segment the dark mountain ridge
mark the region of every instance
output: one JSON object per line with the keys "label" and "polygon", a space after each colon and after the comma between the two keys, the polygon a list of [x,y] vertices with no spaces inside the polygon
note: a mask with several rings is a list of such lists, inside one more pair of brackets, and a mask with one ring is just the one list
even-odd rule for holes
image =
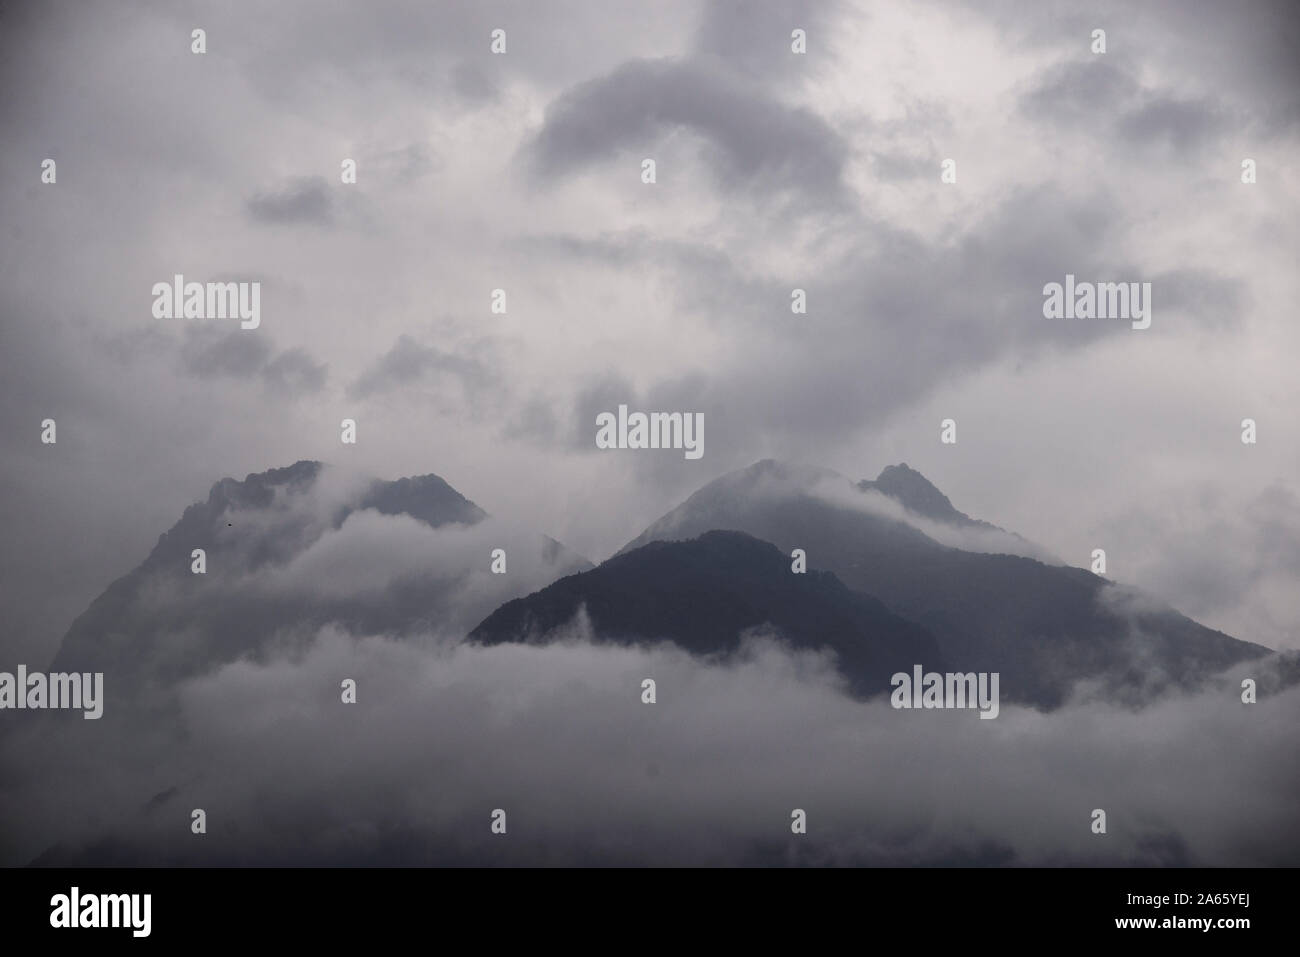
{"label": "dark mountain ridge", "polygon": [[726,657],[739,649],[743,631],[769,625],[792,647],[832,650],[853,694],[862,697],[889,691],[891,675],[919,663],[938,668],[943,662],[934,638],[923,629],[892,614],[877,600],[849,589],[830,572],[792,573],[790,557],[769,544],[738,531],[711,531],[687,542],[654,542],[612,558],[592,570],[569,576],[530,596],[506,603],[471,632],[469,640],[486,644],[514,641],[543,642],[555,638],[585,608],[595,641],[617,643],[670,641],[695,655]]}
{"label": "dark mountain ridge", "polygon": [[[1059,707],[1080,682],[1093,682],[1104,694],[1138,703],[1171,686],[1194,688],[1210,675],[1236,663],[1269,654],[1269,649],[1209,629],[1150,599],[1083,570],[1014,555],[971,552],[943,545],[908,523],[872,510],[870,502],[853,500],[864,489],[833,472],[766,460],[708,483],[623,548],[624,553],[656,540],[690,539],[715,528],[743,531],[782,549],[805,548],[810,567],[832,571],[846,586],[876,597],[893,612],[933,633],[946,660],[958,671],[999,671],[1004,698],[1047,708]],[[866,487],[900,495],[931,516],[966,517],[916,472],[899,465]]]}
{"label": "dark mountain ridge", "polygon": [[[118,688],[148,681],[167,683],[307,635],[328,622],[358,634],[402,634],[426,631],[446,622],[466,575],[487,569],[487,551],[469,568],[435,572],[429,563],[447,560],[436,554],[373,593],[341,592],[327,585],[289,590],[266,587],[265,581],[355,514],[370,510],[386,516],[408,516],[433,529],[476,527],[488,514],[436,475],[364,482],[360,489],[312,500],[327,466],[306,460],[239,479],[224,478],[213,485],[206,501],[189,506],[138,567],[112,583],[72,625],[49,667],[58,671],[104,671]],[[542,563],[554,569],[546,578],[590,567],[588,562],[546,536],[536,536],[535,545]],[[192,573],[192,550],[206,551],[207,574]],[[462,623],[467,629],[501,598]],[[498,575],[503,588],[519,583]],[[367,557],[358,557],[360,573]]]}

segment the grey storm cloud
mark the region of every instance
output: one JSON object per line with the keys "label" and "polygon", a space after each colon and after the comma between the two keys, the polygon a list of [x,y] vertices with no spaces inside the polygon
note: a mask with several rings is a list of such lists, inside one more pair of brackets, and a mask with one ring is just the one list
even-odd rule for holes
{"label": "grey storm cloud", "polygon": [[319,392],[325,385],[328,373],[325,365],[316,361],[305,349],[298,346],[276,353],[266,336],[241,335],[241,330],[230,331],[201,326],[188,326],[179,350],[185,371],[203,378],[226,376],[241,379],[258,379],[273,391],[302,395]]}
{"label": "grey storm cloud", "polygon": [[[730,394],[725,389],[720,397],[715,392],[710,378],[698,373],[657,380],[642,390],[620,376],[607,374],[587,381],[576,395],[571,416],[573,428],[561,436],[577,452],[595,455],[608,455],[595,447],[596,418],[599,413],[617,413],[619,405],[627,405],[629,412],[659,411],[689,413],[702,413],[707,424],[704,434],[706,454],[720,461],[741,460],[746,453],[744,442],[746,433],[737,416],[727,414],[726,402]],[[646,450],[633,477],[638,485],[684,491],[703,483],[697,461],[687,460],[679,449]]]}
{"label": "grey storm cloud", "polygon": [[487,387],[493,378],[489,371],[478,359],[464,357],[425,345],[403,333],[390,349],[359,376],[349,387],[350,396],[363,398],[441,376],[448,376],[462,384],[467,392],[472,395]]}
{"label": "grey storm cloud", "polygon": [[919,154],[888,150],[876,150],[871,153],[871,162],[874,173],[881,179],[887,181],[909,180],[931,175],[939,166],[938,157],[932,154]]}
{"label": "grey storm cloud", "polygon": [[843,14],[846,5],[838,0],[811,2],[807,0],[761,0],[755,3],[744,0],[717,0],[704,5],[695,38],[695,49],[699,54],[716,58],[750,81],[772,85],[790,81],[808,70],[807,61],[791,54],[791,33],[796,28],[804,30],[811,49],[822,55],[827,54],[827,37],[837,17]]}
{"label": "grey storm cloud", "polygon": [[794,190],[818,197],[838,193],[848,149],[839,134],[822,118],[804,108],[786,106],[733,75],[703,60],[631,61],[608,75],[582,84],[567,92],[549,107],[544,125],[530,146],[530,158],[538,171],[547,176],[565,175],[629,149],[652,146],[669,131],[682,127],[699,135],[714,147],[718,181],[725,190],[744,187]]}
{"label": "grey storm cloud", "polygon": [[240,336],[198,326],[189,326],[182,352],[186,370],[198,376],[229,375],[246,378],[261,372],[270,360],[272,348],[264,337]]}
{"label": "grey storm cloud", "polygon": [[1035,79],[1034,87],[1022,94],[1019,103],[1019,108],[1037,120],[1056,123],[1075,123],[1092,118],[1101,110],[1106,116],[1125,106],[1139,94],[1140,84],[1124,68],[1107,61],[1095,62],[1077,60],[1058,65]]}
{"label": "grey storm cloud", "polygon": [[[790,289],[804,284],[797,275],[778,280],[744,274],[717,249],[648,243],[636,235],[567,248],[635,272],[648,264],[674,273],[680,303],[728,334],[735,347],[687,390],[677,389],[681,374],[662,377],[639,400],[659,409],[674,399],[730,417],[726,426],[713,429],[714,442],[732,442],[739,452],[759,440],[758,432],[831,438],[883,418],[927,393],[946,377],[970,371],[1009,353],[1085,348],[1118,331],[1103,324],[1045,325],[1042,319],[1042,286],[1067,274],[1106,275],[1116,268],[1105,251],[1116,228],[1101,197],[1072,200],[1044,187],[1015,194],[985,215],[966,238],[938,247],[902,229],[875,222],[864,232],[865,242],[822,264],[816,283],[808,283],[809,316],[798,323],[788,322]],[[586,384],[577,402],[580,441],[586,443],[589,416],[631,392],[625,385],[605,374]],[[1210,279],[1194,279],[1199,288],[1217,289]]]}
{"label": "grey storm cloud", "polygon": [[[725,467],[742,467],[771,442],[795,455],[840,440],[867,424],[884,422],[951,380],[1007,358],[1085,351],[1131,333],[1108,323],[1052,323],[1042,320],[1043,286],[1070,273],[1096,279],[1151,279],[1160,316],[1180,316],[1179,328],[1211,332],[1233,328],[1248,297],[1240,277],[1186,268],[1140,277],[1113,251],[1126,229],[1113,213],[1117,197],[1101,191],[1074,197],[1044,184],[1009,194],[951,242],[937,244],[898,226],[861,216],[848,249],[821,262],[814,282],[794,272],[785,277],[752,274],[717,246],[657,240],[635,231],[583,239],[557,236],[537,237],[526,247],[540,255],[580,258],[601,267],[642,276],[648,267],[672,278],[674,304],[725,336],[731,347],[699,376],[670,371],[634,389],[626,377],[603,372],[583,379],[573,406],[571,437],[575,450],[591,450],[594,415],[626,401],[630,408],[703,411],[709,424],[709,455]],[[700,485],[699,471],[667,454],[645,456],[634,479],[680,492]],[[790,289],[807,286],[809,316],[789,322]]]}
{"label": "grey storm cloud", "polygon": [[1245,116],[1235,117],[1225,106],[1208,97],[1187,97],[1163,90],[1145,88],[1125,67],[1106,62],[1075,61],[1059,65],[1020,97],[1020,108],[1038,121],[1053,125],[1069,126],[1095,137],[1098,126],[1113,128],[1113,135],[1132,143],[1167,147],[1180,153],[1208,147],[1228,133],[1243,128]]}
{"label": "grey storm cloud", "polygon": [[263,379],[269,387],[275,390],[296,395],[310,394],[321,390],[327,378],[327,370],[324,365],[316,362],[306,350],[295,347],[281,352],[268,362],[262,370]]}
{"label": "grey storm cloud", "polygon": [[334,206],[330,188],[322,177],[304,178],[280,189],[258,193],[249,199],[247,206],[250,216],[256,221],[269,224],[307,224],[326,225],[332,222],[334,214]]}
{"label": "grey storm cloud", "polygon": [[1240,325],[1240,318],[1249,299],[1248,284],[1240,277],[1219,275],[1207,270],[1180,269],[1156,274],[1150,278],[1154,288],[1160,289],[1161,308],[1178,310],[1195,318],[1201,329],[1231,329]]}
{"label": "grey storm cloud", "polygon": [[1122,117],[1119,123],[1120,133],[1136,142],[1147,141],[1167,146],[1181,153],[1207,146],[1237,125],[1224,109],[1212,101],[1156,97],[1140,103]]}
{"label": "grey storm cloud", "polygon": [[[971,13],[1005,33],[1021,51],[1052,46],[1077,56],[1087,50],[1092,29],[1104,26],[1108,35],[1108,58],[1127,60],[1136,65],[1155,58],[1181,60],[1205,89],[1227,92],[1237,104],[1257,111],[1255,129],[1260,136],[1292,135],[1300,121],[1300,71],[1293,53],[1300,41],[1300,21],[1290,0],[1253,0],[1247,3],[1225,4],[1210,0],[1161,0],[1140,4],[1111,0],[1088,6],[1087,11],[1066,0],[1037,3],[1030,7],[1012,0],[982,0],[977,4],[942,0],[934,5],[965,15]],[[1249,55],[1224,55],[1228,50],[1249,50]]]}
{"label": "grey storm cloud", "polygon": [[521,439],[535,443],[543,447],[549,446],[559,438],[561,425],[560,420],[550,402],[543,398],[535,398],[527,402],[518,414],[507,423],[503,430],[506,437],[510,439]]}

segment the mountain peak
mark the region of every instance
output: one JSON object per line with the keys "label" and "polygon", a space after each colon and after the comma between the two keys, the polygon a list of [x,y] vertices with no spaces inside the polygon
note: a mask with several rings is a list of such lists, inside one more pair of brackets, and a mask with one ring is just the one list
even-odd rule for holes
{"label": "mountain peak", "polygon": [[[262,655],[288,634],[307,634],[331,622],[350,634],[425,634],[432,626],[452,635],[472,625],[501,601],[542,585],[554,575],[586,570],[591,565],[553,539],[494,525],[490,542],[511,548],[510,582],[482,584],[471,578],[477,571],[491,579],[479,559],[488,551],[484,532],[469,540],[466,531],[489,515],[440,477],[432,473],[388,481],[346,472],[342,481],[314,487],[329,466],[305,459],[286,467],[217,480],[206,500],[189,505],[141,564],[113,582],[71,626],[54,658],[54,668],[77,671],[113,670],[120,687],[149,682],[161,684],[193,676],[246,655]],[[424,538],[407,549],[407,562],[388,556],[384,530],[361,522],[345,530],[347,517],[367,510],[416,520],[433,529],[460,524],[451,537]],[[201,576],[193,569],[194,549],[203,549],[205,566]],[[254,574],[260,587],[241,590]]]}
{"label": "mountain peak", "polygon": [[988,525],[972,519],[955,508],[947,497],[921,473],[904,463],[885,467],[874,481],[866,480],[858,483],[858,488],[865,491],[874,490],[898,502],[911,512],[941,522],[958,525]]}
{"label": "mountain peak", "polygon": [[898,499],[909,508],[923,514],[937,513],[951,515],[957,512],[949,499],[921,473],[911,468],[905,463],[885,467],[874,482],[875,487],[884,493]]}
{"label": "mountain peak", "polygon": [[461,494],[438,475],[430,473],[392,481],[376,480],[358,505],[360,509],[372,508],[389,515],[407,514],[435,528],[450,522],[472,525],[487,517],[487,513]]}
{"label": "mountain peak", "polygon": [[301,460],[287,467],[269,469],[259,473],[249,473],[243,481],[230,477],[222,478],[213,485],[209,494],[209,505],[218,510],[227,506],[264,507],[273,499],[275,487],[284,486],[297,490],[312,484],[319,475],[323,467],[322,462],[311,460]]}
{"label": "mountain peak", "polygon": [[[409,515],[435,528],[447,523],[473,524],[487,517],[487,513],[461,494],[437,474],[429,473],[390,481],[373,478],[360,500],[344,505],[334,517],[335,528],[354,510],[374,509],[385,515]],[[242,481],[231,477],[224,477],[212,486],[207,505],[208,519],[213,520],[228,508],[267,508],[274,499],[278,488],[293,493],[307,490],[327,468],[321,461],[301,460],[289,466],[249,474]]]}
{"label": "mountain peak", "polygon": [[[765,461],[712,482],[652,524],[622,552],[642,564],[659,553],[650,542],[694,542],[692,549],[673,551],[672,579],[654,599],[629,587],[626,599],[587,602],[594,624],[629,626],[611,619],[609,609],[647,609],[639,635],[653,612],[667,634],[669,609],[706,607],[722,616],[745,606],[720,601],[724,584],[731,602],[759,593],[770,608],[791,582],[810,584],[814,580],[791,574],[790,557],[794,548],[805,550],[809,571],[831,572],[847,589],[879,599],[890,612],[923,627],[938,643],[937,653],[960,671],[998,671],[1006,698],[1044,708],[1060,707],[1079,680],[1093,682],[1101,694],[1131,701],[1168,685],[1189,687],[1231,664],[1266,655],[1268,650],[1212,631],[1174,612],[1129,606],[1106,594],[1113,587],[1091,572],[1023,553],[1041,551],[1013,534],[964,515],[924,476],[903,462],[884,469],[874,481],[815,484],[783,478],[782,473],[804,474],[799,469]],[[721,553],[727,540],[699,536],[717,528],[745,533],[776,548],[770,559],[778,574],[743,595],[735,592],[741,559]],[[687,555],[708,552],[717,564],[705,589],[699,572],[682,572]],[[854,496],[845,488],[886,496],[908,513]],[[627,568],[611,559],[590,582]],[[568,621],[578,602],[570,599],[554,621]],[[644,574],[626,576],[636,583],[652,580]]]}

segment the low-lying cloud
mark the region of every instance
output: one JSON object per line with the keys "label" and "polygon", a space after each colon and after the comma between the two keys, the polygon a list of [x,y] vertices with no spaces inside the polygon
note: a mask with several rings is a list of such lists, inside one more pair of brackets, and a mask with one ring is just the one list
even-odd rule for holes
{"label": "low-lying cloud", "polygon": [[[884,697],[865,703],[849,698],[828,657],[790,652],[772,638],[755,638],[728,664],[696,660],[672,647],[594,647],[576,639],[544,647],[423,644],[377,636],[359,640],[325,628],[307,649],[259,663],[243,660],[181,685],[175,723],[162,727],[110,700],[103,722],[45,721],[0,741],[6,773],[0,796],[4,838],[5,862],[79,860],[140,863],[663,864],[784,864],[1261,865],[1291,862],[1300,848],[1294,755],[1300,723],[1300,687],[1279,688],[1244,706],[1233,679],[1193,696],[1169,696],[1135,712],[1079,702],[1049,714],[1004,706],[996,722],[962,711],[895,711]],[[499,807],[507,812],[507,835],[490,833],[490,814]],[[189,832],[194,807],[207,812],[208,834]],[[791,811],[807,812],[808,834],[791,834]],[[341,703],[340,682],[356,679],[357,703]],[[641,703],[641,681],[657,681],[657,704]],[[1090,831],[1094,808],[1107,811],[1107,834]]]}

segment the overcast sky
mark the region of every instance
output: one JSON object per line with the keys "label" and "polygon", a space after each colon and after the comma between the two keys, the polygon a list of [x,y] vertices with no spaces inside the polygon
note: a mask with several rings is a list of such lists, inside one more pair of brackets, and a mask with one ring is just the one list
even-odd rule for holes
{"label": "overcast sky", "polygon": [[[1110,577],[1150,589],[1199,621],[1271,647],[1300,647],[1300,403],[1297,250],[1300,228],[1300,86],[1294,61],[1300,19],[1282,3],[1104,3],[1082,16],[1069,4],[443,3],[375,4],[9,4],[0,16],[0,275],[0,618],[6,662],[43,663],[78,613],[219,480],[315,457],[389,478],[433,471],[501,520],[542,530],[598,562],[707,480],[767,456],[829,467],[859,479],[901,460],[922,471],[965,512],[1019,532],[1075,565],[1105,547]],[[705,413],[705,455],[596,450],[594,415],[625,402],[635,409]],[[154,319],[151,286],[174,276],[262,282],[262,325]],[[1152,282],[1153,324],[1042,318],[1042,286],[1069,273],[1083,280]],[[339,443],[341,418],[357,419],[357,445]],[[940,420],[958,421],[958,444],[940,445]],[[807,289],[808,315],[790,314],[792,288]],[[1258,420],[1258,445],[1240,443],[1244,417]],[[507,315],[489,313],[492,289],[507,290]],[[807,30],[807,55],[789,52],[793,28]],[[1258,183],[1239,182],[1244,157],[1258,161]],[[45,417],[58,421],[57,445],[39,441]],[[190,53],[192,29],[206,29],[207,54]],[[357,184],[339,182],[344,158],[357,160]],[[939,182],[944,158],[957,160],[957,184]],[[1106,29],[1107,53],[1090,53],[1092,29]],[[57,184],[41,184],[44,158],[57,160]],[[489,51],[492,29],[506,30],[506,54]],[[639,179],[645,157],[657,160],[656,184]]]}

